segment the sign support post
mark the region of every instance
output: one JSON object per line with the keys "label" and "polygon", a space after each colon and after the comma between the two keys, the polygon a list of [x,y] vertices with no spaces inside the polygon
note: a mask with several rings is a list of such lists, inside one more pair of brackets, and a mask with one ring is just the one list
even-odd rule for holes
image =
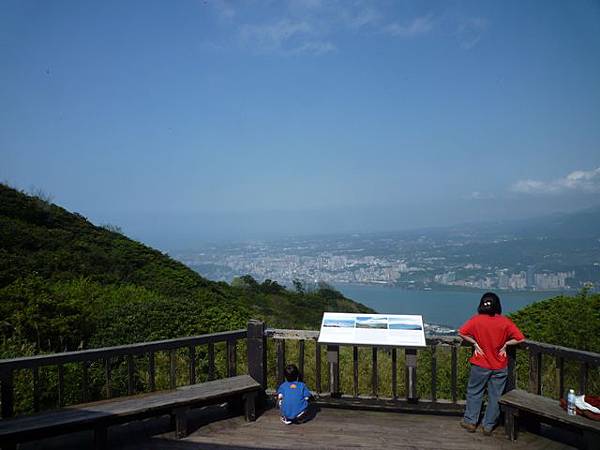
{"label": "sign support post", "polygon": [[339,345],[327,345],[327,357],[329,368],[329,380],[330,394],[332,398],[339,398],[341,395],[339,387]]}
{"label": "sign support post", "polygon": [[406,389],[407,401],[414,403],[418,403],[417,390],[417,375],[416,371],[417,359],[417,350],[415,349],[405,348],[405,383]]}

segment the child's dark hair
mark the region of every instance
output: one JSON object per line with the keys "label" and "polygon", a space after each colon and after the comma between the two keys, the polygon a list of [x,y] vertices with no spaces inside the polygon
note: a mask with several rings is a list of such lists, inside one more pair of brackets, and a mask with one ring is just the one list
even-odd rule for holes
{"label": "child's dark hair", "polygon": [[291,382],[295,381],[299,381],[300,377],[300,375],[299,370],[297,366],[293,364],[289,364],[285,367],[284,372],[284,376],[286,381]]}
{"label": "child's dark hair", "polygon": [[495,293],[491,292],[486,292],[481,298],[478,309],[478,314],[486,314],[492,316],[502,313],[502,309],[499,297]]}

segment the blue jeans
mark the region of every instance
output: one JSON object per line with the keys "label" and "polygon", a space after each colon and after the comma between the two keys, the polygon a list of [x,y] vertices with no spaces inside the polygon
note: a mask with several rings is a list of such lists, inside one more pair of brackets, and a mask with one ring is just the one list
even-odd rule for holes
{"label": "blue jeans", "polygon": [[495,426],[500,411],[498,401],[504,390],[507,377],[507,368],[496,370],[483,368],[475,365],[471,365],[470,375],[467,390],[467,397],[464,421],[473,424],[478,423],[484,392],[487,385],[488,401],[482,424],[485,430],[490,430]]}

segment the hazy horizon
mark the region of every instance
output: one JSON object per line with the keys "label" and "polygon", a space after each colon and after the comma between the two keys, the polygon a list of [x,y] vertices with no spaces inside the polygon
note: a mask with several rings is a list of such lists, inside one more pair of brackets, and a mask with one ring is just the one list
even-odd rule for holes
{"label": "hazy horizon", "polygon": [[277,2],[180,1],[176,2],[79,2],[5,1],[0,6],[0,55],[3,61],[0,88],[0,180],[21,189],[38,188],[52,196],[54,202],[97,223],[119,225],[127,235],[162,249],[190,247],[199,242],[272,236],[391,231],[495,220],[515,220],[600,205],[600,58],[600,4],[596,2],[424,2],[292,0]]}

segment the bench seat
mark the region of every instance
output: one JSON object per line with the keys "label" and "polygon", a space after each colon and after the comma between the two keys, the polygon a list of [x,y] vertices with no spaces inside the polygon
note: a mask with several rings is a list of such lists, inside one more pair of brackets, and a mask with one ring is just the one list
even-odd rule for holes
{"label": "bench seat", "polygon": [[499,402],[505,413],[505,427],[508,438],[516,441],[518,432],[518,418],[521,412],[528,416],[533,417],[539,421],[561,426],[579,431],[583,436],[587,448],[600,449],[600,422],[595,421],[581,416],[569,416],[566,411],[561,408],[558,400],[556,400],[527,392],[519,389],[515,389],[506,393],[500,398]]}
{"label": "bench seat", "polygon": [[26,416],[0,420],[0,446],[3,450],[15,448],[16,443],[87,429],[94,429],[96,449],[105,448],[107,439],[107,427],[114,424],[128,422],[132,420],[166,414],[173,414],[175,421],[177,438],[185,437],[187,430],[186,412],[191,408],[209,405],[242,398],[245,404],[246,420],[255,420],[255,399],[262,386],[247,374],[208,382],[174,390],[148,393],[134,396],[122,397],[90,403],[76,405]]}

